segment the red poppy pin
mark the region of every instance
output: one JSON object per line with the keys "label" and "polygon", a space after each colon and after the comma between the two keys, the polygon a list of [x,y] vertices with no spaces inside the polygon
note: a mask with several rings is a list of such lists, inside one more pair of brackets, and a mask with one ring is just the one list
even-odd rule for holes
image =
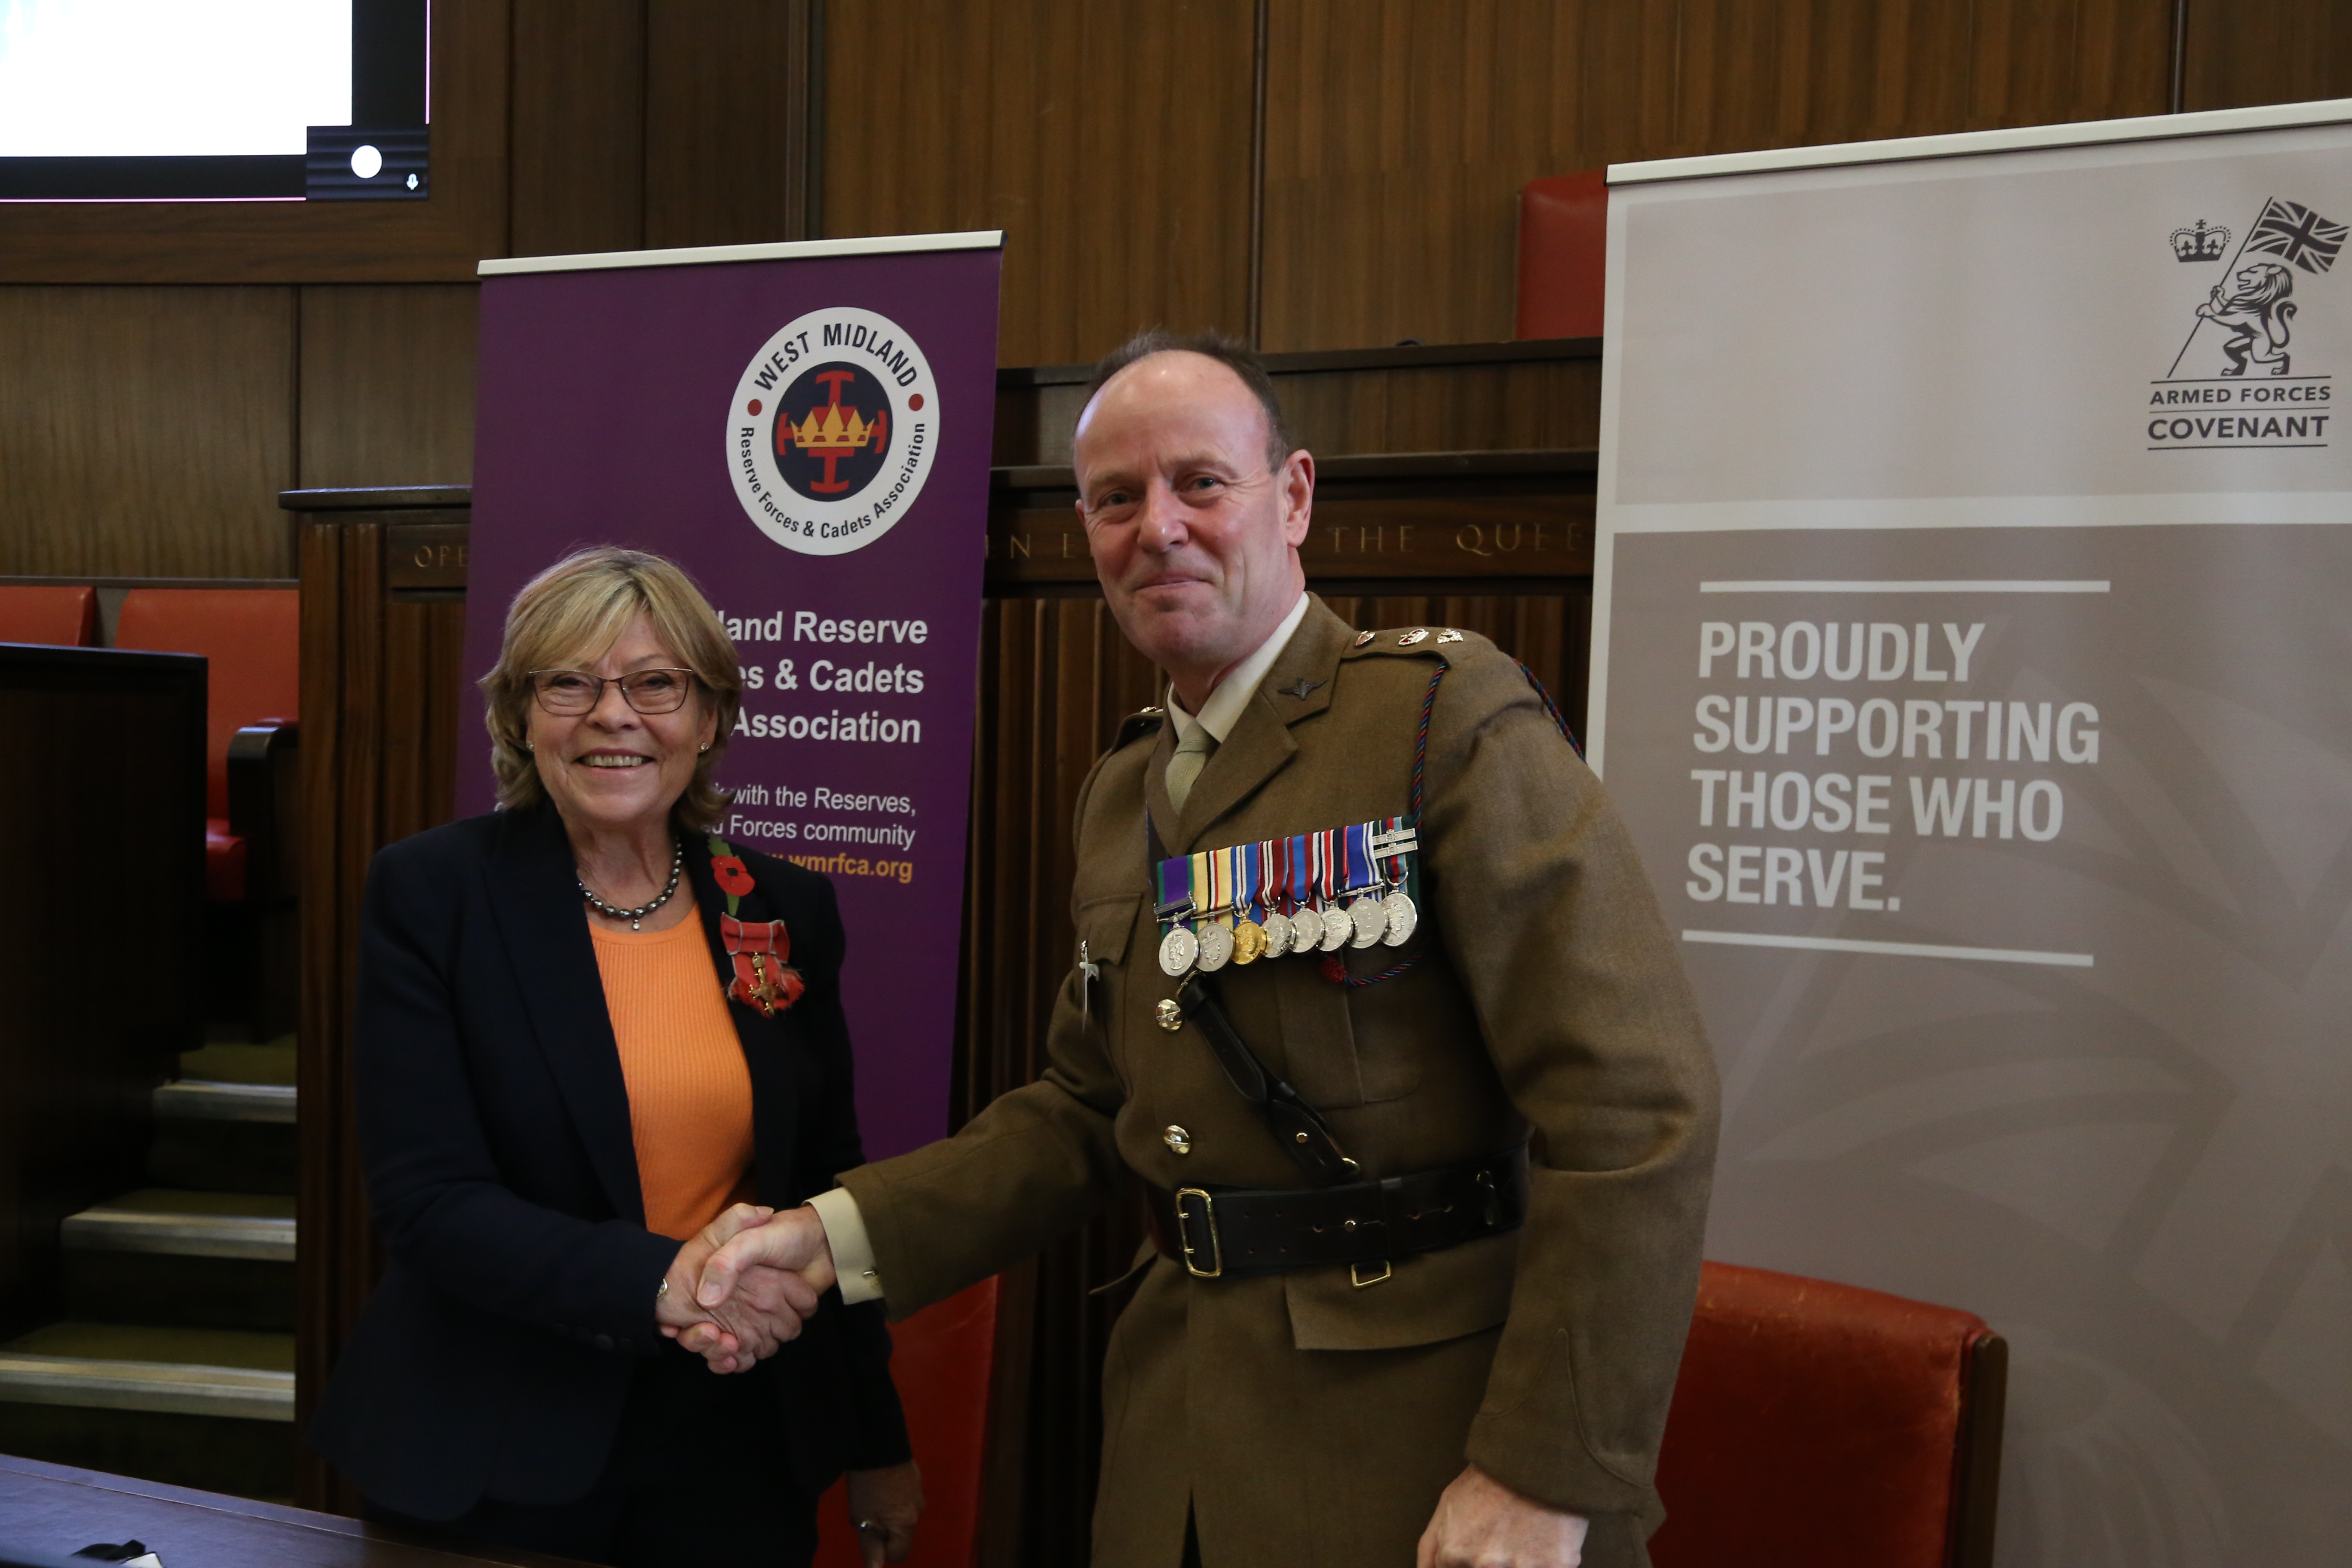
{"label": "red poppy pin", "polygon": [[769,1018],[797,1002],[804,991],[804,980],[789,963],[791,938],[784,921],[746,922],[735,917],[741,899],[756,886],[748,868],[723,839],[713,835],[708,839],[714,878],[727,896],[727,911],[719,920],[722,944],[735,972],[727,991],[731,998],[757,1007]]}

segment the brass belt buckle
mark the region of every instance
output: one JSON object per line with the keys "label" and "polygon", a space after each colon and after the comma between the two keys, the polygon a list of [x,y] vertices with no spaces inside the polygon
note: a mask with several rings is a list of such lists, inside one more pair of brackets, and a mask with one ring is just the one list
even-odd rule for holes
{"label": "brass belt buckle", "polygon": [[[1368,1266],[1361,1263],[1350,1264],[1351,1284],[1360,1289],[1389,1279],[1392,1274],[1392,1264],[1388,1260],[1381,1260],[1376,1264]],[[1364,1272],[1367,1267],[1376,1268],[1379,1271],[1375,1274],[1368,1274]]]}
{"label": "brass belt buckle", "polygon": [[[1188,1272],[1195,1278],[1214,1279],[1223,1276],[1221,1240],[1217,1230],[1213,1194],[1202,1188],[1189,1187],[1178,1190],[1175,1195],[1175,1211],[1179,1240]],[[1189,1197],[1200,1198],[1202,1207],[1202,1216],[1207,1227],[1207,1249],[1211,1261],[1205,1269],[1196,1261],[1198,1251],[1192,1243],[1185,1201]]]}

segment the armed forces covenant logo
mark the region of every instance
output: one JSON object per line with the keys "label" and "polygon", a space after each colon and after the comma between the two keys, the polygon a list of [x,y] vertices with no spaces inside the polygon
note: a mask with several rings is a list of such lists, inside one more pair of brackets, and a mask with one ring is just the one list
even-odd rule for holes
{"label": "armed forces covenant logo", "polygon": [[2177,265],[2199,267],[2212,280],[2204,299],[2195,304],[2186,337],[2164,376],[2151,383],[2146,434],[2148,450],[2273,449],[2326,447],[2333,422],[2332,377],[2298,360],[2293,324],[2300,308],[2295,285],[2329,273],[2347,243],[2347,227],[2294,200],[2270,197],[2234,249],[2230,228],[2200,219],[2172,232],[2168,242]]}
{"label": "armed forces covenant logo", "polygon": [[774,542],[804,553],[832,555],[856,551],[881,537],[913,506],[933,463],[939,419],[938,393],[927,361],[914,340],[896,323],[874,311],[839,306],[810,312],[787,324],[769,339],[739,378],[728,424],[728,460],[735,491],[747,515]]}

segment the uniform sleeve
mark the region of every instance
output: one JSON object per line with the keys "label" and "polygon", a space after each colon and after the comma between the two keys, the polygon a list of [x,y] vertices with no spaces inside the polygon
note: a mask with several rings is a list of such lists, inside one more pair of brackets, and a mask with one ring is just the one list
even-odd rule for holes
{"label": "uniform sleeve", "polygon": [[1442,684],[1433,721],[1424,829],[1430,896],[1447,955],[1469,991],[1486,1047],[1515,1105],[1533,1126],[1530,1207],[1519,1244],[1512,1305],[1466,1457],[1512,1489],[1559,1508],[1655,1518],[1655,1462],[1696,1293],[1718,1113],[1713,1058],[1674,942],[1622,824],[1517,667],[1488,647],[1465,658]]}
{"label": "uniform sleeve", "polygon": [[588,1221],[529,1202],[504,1184],[476,1106],[449,973],[457,899],[396,848],[380,855],[370,871],[362,911],[354,1047],[358,1125],[373,1215],[394,1257],[452,1299],[599,1349],[648,1354],[659,1348],[653,1299],[678,1245],[625,1220]]}
{"label": "uniform sleeve", "polygon": [[[1126,1094],[1101,1041],[1085,1017],[1080,980],[1074,969],[1060,990],[1048,1028],[1048,1066],[1038,1080],[998,1097],[951,1138],[840,1176],[862,1220],[892,1321],[903,1318],[1034,1253],[1081,1222],[1119,1193],[1125,1172],[1116,1143],[1114,1121]],[[1076,820],[1085,821],[1088,798],[1102,769],[1099,763],[1080,794]]]}

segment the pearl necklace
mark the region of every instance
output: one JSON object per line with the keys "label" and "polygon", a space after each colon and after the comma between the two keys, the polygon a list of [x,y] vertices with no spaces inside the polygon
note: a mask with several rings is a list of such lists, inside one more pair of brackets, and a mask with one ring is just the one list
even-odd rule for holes
{"label": "pearl necklace", "polygon": [[584,879],[575,878],[576,885],[587,903],[598,912],[610,919],[630,921],[632,931],[639,931],[642,919],[660,909],[673,897],[680,882],[683,865],[683,845],[681,841],[676,847],[667,884],[659,895],[646,904],[632,910],[619,909],[606,902],[586,886]]}

